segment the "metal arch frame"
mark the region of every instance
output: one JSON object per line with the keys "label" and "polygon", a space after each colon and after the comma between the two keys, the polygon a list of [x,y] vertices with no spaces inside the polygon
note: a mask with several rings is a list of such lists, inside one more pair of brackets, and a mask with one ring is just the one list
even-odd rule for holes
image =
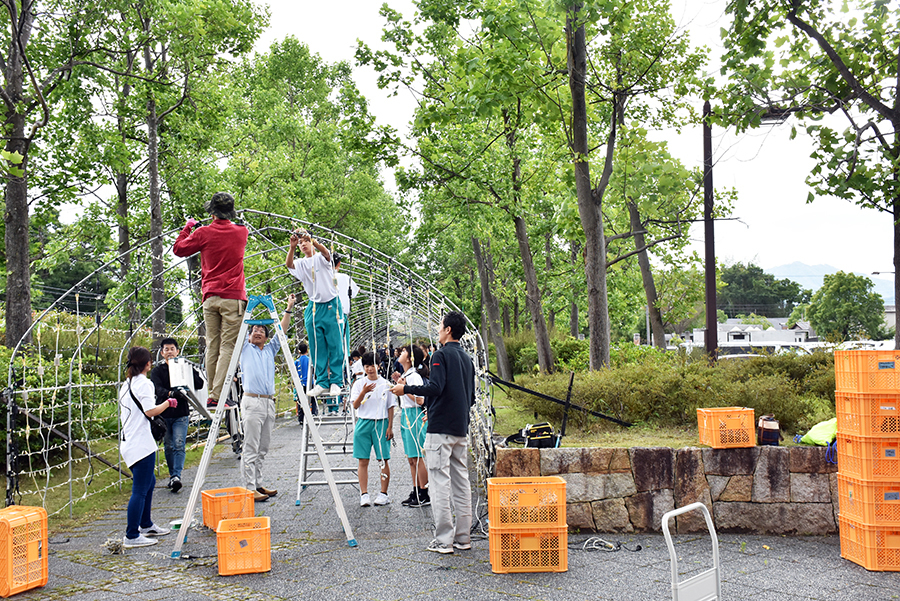
{"label": "metal arch frame", "polygon": [[[343,271],[356,278],[359,283],[368,283],[362,274],[373,274],[372,285],[362,285],[360,294],[368,296],[380,309],[376,334],[401,339],[409,333],[405,323],[410,315],[414,316],[414,335],[433,340],[432,326],[446,309],[459,310],[458,306],[430,282],[415,272],[405,271],[405,278],[391,278],[390,267],[400,265],[388,255],[369,245],[327,227],[276,213],[245,209],[239,214],[265,216],[294,225],[304,226],[311,232],[326,232],[331,238],[332,247],[347,251],[355,260],[347,262]],[[154,242],[162,240],[167,248],[181,230],[180,226],[134,245],[125,252],[116,254],[59,296],[39,314],[12,350],[7,373],[7,385],[11,394],[15,393],[15,364],[18,357],[24,354],[23,340],[39,328],[48,325],[46,319],[52,311],[59,309],[65,300],[79,294],[80,288],[100,273],[118,265],[123,258],[142,254]],[[78,359],[104,324],[125,311],[125,306],[135,298],[129,291],[106,309],[80,337],[69,358],[67,382],[53,387],[67,389],[71,400],[75,371]],[[488,365],[487,348],[471,320],[465,315],[469,331],[462,342],[472,356],[476,366],[477,392],[479,398],[488,398],[485,392],[490,385],[486,375]],[[153,309],[139,321],[133,322],[134,330],[128,335],[119,351],[117,373],[121,380],[124,353],[134,339],[143,333],[146,325],[176,298],[193,295],[193,282],[189,278],[178,278],[182,282],[162,305]],[[289,279],[271,292],[289,289],[293,283],[287,273],[276,273],[281,264],[276,264],[249,275],[247,281],[255,287],[267,287],[285,278]],[[247,223],[248,228],[255,239],[265,242],[269,248],[257,249],[245,258],[263,257],[273,252],[286,252],[286,247],[278,245],[263,233],[271,230],[289,232],[288,228]],[[358,312],[348,325],[352,333],[366,331],[365,335],[351,337],[351,344],[356,344],[370,333],[367,327],[360,328],[361,320],[369,318]],[[170,263],[163,270],[163,276],[182,269],[195,254]],[[181,330],[195,317],[195,309],[186,310],[180,323],[169,326]],[[138,289],[152,284],[152,277],[129,283]],[[404,280],[419,292],[410,299]],[[187,335],[192,336],[200,327],[198,319],[194,327]],[[392,322],[403,323],[404,327],[393,327]],[[73,503],[70,491],[69,504]]]}

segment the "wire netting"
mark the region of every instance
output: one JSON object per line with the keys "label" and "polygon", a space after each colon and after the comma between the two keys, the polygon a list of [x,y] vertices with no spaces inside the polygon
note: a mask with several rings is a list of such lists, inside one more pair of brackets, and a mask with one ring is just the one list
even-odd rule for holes
{"label": "wire netting", "polygon": [[[32,344],[16,346],[9,360],[7,387],[3,391],[6,420],[7,503],[43,506],[50,515],[72,514],[74,506],[109,488],[128,486],[129,472],[119,457],[120,424],[117,399],[128,349],[138,344],[156,352],[159,339],[169,336],[177,339],[183,356],[203,370],[205,343],[198,257],[177,258],[170,251],[180,229],[164,233],[165,265],[161,279],[142,274],[149,272],[151,239],[109,259],[37,316],[31,328]],[[367,350],[398,347],[411,342],[437,346],[436,330],[444,313],[458,308],[429,282],[388,255],[336,231],[282,215],[246,210],[240,218],[250,231],[245,257],[246,292],[252,295],[270,294],[280,310],[288,294],[296,293],[299,308],[307,303],[302,286],[284,267],[290,232],[296,228],[305,229],[343,259],[340,271],[349,275],[361,290],[352,300],[349,321],[350,349],[365,346]],[[461,343],[474,361],[476,377],[476,404],[471,413],[470,442],[476,481],[482,492],[493,467],[494,455],[486,346],[471,323]],[[278,360],[276,372],[277,409],[281,413],[296,411],[286,362]],[[103,299],[80,292],[101,273],[120,272],[123,264],[129,265],[128,273]],[[206,444],[208,422],[192,411],[187,448]],[[307,337],[299,310],[287,332],[293,349]],[[151,301],[152,287],[163,285],[165,302],[154,307]],[[158,453],[159,468],[166,469],[162,453]],[[228,440],[224,429],[219,440]]]}

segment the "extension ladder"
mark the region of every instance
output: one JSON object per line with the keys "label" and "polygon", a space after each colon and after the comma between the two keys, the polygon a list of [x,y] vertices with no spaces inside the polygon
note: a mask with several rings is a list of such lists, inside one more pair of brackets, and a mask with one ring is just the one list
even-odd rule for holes
{"label": "extension ladder", "polygon": [[[326,455],[348,455],[352,458],[353,435],[356,419],[356,412],[350,407],[348,411],[340,410],[333,412],[329,412],[324,408],[320,409],[314,427],[321,432],[327,428],[328,433],[322,437]],[[309,421],[305,419],[302,426],[299,472],[296,505],[300,505],[300,495],[307,486],[328,484],[328,480],[314,480],[310,478],[312,474],[324,473],[324,466],[316,467],[310,467],[309,463],[311,458],[318,456],[318,452],[310,448],[309,442],[313,428],[309,425]],[[355,462],[348,466],[331,466],[331,472],[346,472],[352,474],[357,472],[358,466]],[[358,485],[358,476],[334,481],[338,484]],[[334,401],[334,403],[325,403],[326,407],[335,403],[340,408],[340,396],[335,397],[320,395],[320,397]]]}
{"label": "extension ladder", "polygon": [[[283,355],[287,362],[293,387],[304,413],[305,423],[310,424],[309,430],[321,462],[324,475],[332,494],[349,546],[353,547],[357,546],[350,524],[336,485],[325,449],[317,428],[313,422],[310,408],[294,364],[292,353],[285,333],[278,318],[271,295],[249,296],[244,316],[226,374],[225,382],[231,382],[238,366],[241,351],[250,326],[255,325],[273,325],[275,334],[279,339]],[[231,390],[231,386],[226,386],[213,415],[208,437],[182,521],[182,525],[175,538],[175,545],[171,554],[171,558],[180,558],[182,545],[186,542],[193,514],[201,493],[201,489],[212,455],[221,422]],[[269,311],[270,318],[257,320],[251,318],[253,310],[261,304]]]}
{"label": "extension ladder", "polygon": [[[718,540],[709,510],[703,503],[697,502],[668,512],[662,516],[662,527],[669,553],[672,578],[673,601],[719,601],[721,597],[721,587]],[[679,582],[678,577],[678,560],[669,530],[669,522],[671,518],[691,511],[697,509],[702,510],[707,528],[711,535],[713,568]]]}

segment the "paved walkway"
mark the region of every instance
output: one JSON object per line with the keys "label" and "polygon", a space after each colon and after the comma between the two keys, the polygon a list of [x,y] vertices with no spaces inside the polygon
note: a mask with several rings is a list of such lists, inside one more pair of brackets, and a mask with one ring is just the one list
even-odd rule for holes
{"label": "paved walkway", "polygon": [[[301,494],[301,505],[295,505],[300,429],[295,419],[281,418],[273,435],[273,446],[263,468],[267,487],[279,489],[278,497],[256,505],[257,514],[271,517],[271,569],[269,573],[218,577],[215,533],[205,529],[193,530],[182,552],[190,558],[170,559],[174,536],[163,537],[158,546],[127,550],[124,555],[111,555],[102,544],[109,538],[121,539],[125,524],[124,508],[111,510],[102,518],[70,534],[51,533],[48,586],[18,595],[19,599],[114,600],[273,600],[301,598],[319,601],[369,599],[430,601],[475,600],[660,600],[672,598],[669,556],[662,535],[601,535],[607,542],[625,544],[619,551],[581,550],[589,535],[570,533],[567,573],[495,574],[491,572],[488,537],[475,537],[472,550],[444,556],[424,551],[431,538],[431,509],[412,509],[399,505],[411,488],[410,472],[397,435],[398,446],[393,449],[391,493],[394,503],[386,507],[358,507],[359,491],[347,484],[339,488],[359,547],[348,547],[327,486],[310,487]],[[719,538],[724,599],[773,601],[807,599],[850,601],[900,599],[900,573],[875,573],[840,558],[839,537],[790,537],[723,534]],[[688,575],[711,566],[709,535],[676,536],[680,565]],[[239,461],[227,446],[220,446],[214,458],[204,489],[240,486]],[[162,525],[182,516],[190,489],[187,485],[178,495],[169,492],[160,478],[154,500],[154,519]],[[370,488],[378,485],[377,462],[371,462]],[[334,459],[352,465],[350,440],[347,457]],[[187,470],[184,482],[191,484],[195,470]],[[342,431],[324,434],[340,439]]]}

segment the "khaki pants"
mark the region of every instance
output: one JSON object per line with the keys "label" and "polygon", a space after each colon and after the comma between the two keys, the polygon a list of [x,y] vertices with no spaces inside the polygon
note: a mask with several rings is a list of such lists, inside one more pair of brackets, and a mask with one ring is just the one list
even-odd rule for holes
{"label": "khaki pants", "polygon": [[269,449],[271,436],[275,421],[275,402],[267,398],[250,397],[245,395],[241,401],[241,410],[243,422],[244,437],[241,458],[241,473],[248,490],[254,491],[262,485],[261,472],[263,461]]}
{"label": "khaki pants", "polygon": [[209,393],[209,398],[219,400],[227,373],[227,369],[233,353],[247,301],[236,299],[226,299],[216,296],[210,296],[203,303],[203,312],[206,328],[206,365]]}
{"label": "khaki pants", "polygon": [[[427,433],[425,439],[424,449],[429,481],[429,491],[435,527],[435,540],[448,546],[455,542],[465,544],[471,542],[470,533],[472,520],[471,493],[467,463],[467,437]],[[452,512],[456,514],[456,522],[454,525]]]}

